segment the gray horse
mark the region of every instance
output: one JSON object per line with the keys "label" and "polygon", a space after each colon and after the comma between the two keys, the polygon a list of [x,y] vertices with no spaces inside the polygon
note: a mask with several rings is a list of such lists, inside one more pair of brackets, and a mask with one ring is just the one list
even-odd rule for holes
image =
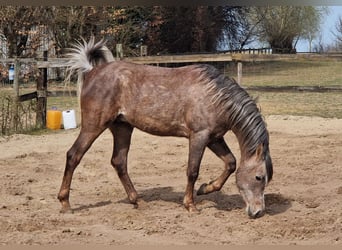
{"label": "gray horse", "polygon": [[187,173],[187,184],[183,201],[185,208],[192,212],[197,212],[193,196],[194,186],[198,176],[201,160],[206,147],[213,151],[225,164],[224,171],[219,177],[208,184],[203,184],[196,194],[201,195],[220,190],[228,178],[236,170],[236,159],[224,140],[224,136],[228,130],[232,130],[238,140],[241,152],[240,165],[236,174],[236,182],[239,190],[246,204],[248,214],[252,219],[262,216],[265,212],[264,189],[268,182],[272,179],[273,171],[272,163],[269,151],[269,135],[263,118],[253,99],[233,79],[226,77],[213,67],[208,65],[194,65],[176,68],[169,68],[141,65],[120,61],[113,61],[111,55],[103,40],[95,44],[93,36],[88,43],[78,43],[70,54],[70,70],[77,70],[82,81],[81,100],[81,115],[82,119],[80,134],[68,152],[63,180],[58,197],[62,205],[62,211],[67,211],[71,209],[69,199],[71,181],[75,169],[88,149],[99,135],[109,127],[114,137],[114,148],[111,162],[117,173],[127,193],[129,201],[137,206],[137,193],[127,171],[127,158],[133,129],[137,128],[153,135],[185,137],[189,139],[189,149]]}

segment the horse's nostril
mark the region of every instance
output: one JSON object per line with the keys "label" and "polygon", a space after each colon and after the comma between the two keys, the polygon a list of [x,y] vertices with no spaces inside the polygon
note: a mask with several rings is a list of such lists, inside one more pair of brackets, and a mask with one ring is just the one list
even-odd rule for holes
{"label": "horse's nostril", "polygon": [[263,211],[261,210],[256,211],[258,212],[252,213],[249,209],[248,214],[250,217],[250,218],[255,219],[263,216]]}
{"label": "horse's nostril", "polygon": [[258,211],[254,214],[254,218],[258,218],[262,213],[260,209],[259,211]]}

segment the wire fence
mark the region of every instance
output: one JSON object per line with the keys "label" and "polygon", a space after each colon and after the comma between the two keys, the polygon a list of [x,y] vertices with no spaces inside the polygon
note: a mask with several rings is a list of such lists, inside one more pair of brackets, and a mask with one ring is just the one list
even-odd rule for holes
{"label": "wire fence", "polygon": [[30,131],[36,128],[36,101],[35,99],[25,102],[18,102],[12,91],[3,91],[3,89],[0,93],[0,135],[8,135],[16,133],[21,133],[26,131]]}

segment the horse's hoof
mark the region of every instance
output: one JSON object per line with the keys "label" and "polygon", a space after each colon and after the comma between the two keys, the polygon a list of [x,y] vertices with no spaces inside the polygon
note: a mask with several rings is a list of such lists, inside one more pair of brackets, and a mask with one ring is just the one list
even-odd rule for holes
{"label": "horse's hoof", "polygon": [[188,209],[189,213],[192,214],[200,214],[200,212],[196,207],[192,207]]}
{"label": "horse's hoof", "polygon": [[194,204],[188,204],[190,205],[186,205],[185,207],[188,211],[190,214],[199,214],[200,212],[196,207]]}
{"label": "horse's hoof", "polygon": [[60,211],[60,213],[65,214],[73,214],[74,212],[70,207],[68,208],[62,208]]}
{"label": "horse's hoof", "polygon": [[202,195],[207,194],[206,188],[208,184],[204,183],[200,186],[200,187],[197,192],[197,195]]}
{"label": "horse's hoof", "polygon": [[69,202],[61,201],[62,205],[62,207],[60,211],[60,213],[73,213],[73,210],[72,210]]}
{"label": "horse's hoof", "polygon": [[128,195],[128,199],[131,204],[136,205],[137,205],[138,201],[138,196],[136,192],[132,192]]}

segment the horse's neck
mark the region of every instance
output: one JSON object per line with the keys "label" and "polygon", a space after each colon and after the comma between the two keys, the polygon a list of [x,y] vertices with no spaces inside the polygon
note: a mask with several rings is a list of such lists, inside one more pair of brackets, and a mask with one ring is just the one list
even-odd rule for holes
{"label": "horse's neck", "polygon": [[249,157],[247,157],[248,153],[246,148],[244,146],[244,137],[242,135],[240,130],[235,128],[232,128],[232,130],[236,137],[239,144],[240,151],[241,155],[241,160],[245,160]]}
{"label": "horse's neck", "polygon": [[[264,143],[264,133],[267,131],[255,133],[255,128],[253,124],[249,125],[254,127],[250,127],[243,129],[242,128],[237,126],[232,128],[233,133],[234,133],[237,138],[239,144],[241,155],[241,159],[246,159],[246,160],[254,156],[256,150],[259,146],[259,145]],[[262,124],[257,124],[260,126],[265,126],[263,122],[261,120]],[[263,127],[265,128],[261,128],[262,130],[267,128]]]}

